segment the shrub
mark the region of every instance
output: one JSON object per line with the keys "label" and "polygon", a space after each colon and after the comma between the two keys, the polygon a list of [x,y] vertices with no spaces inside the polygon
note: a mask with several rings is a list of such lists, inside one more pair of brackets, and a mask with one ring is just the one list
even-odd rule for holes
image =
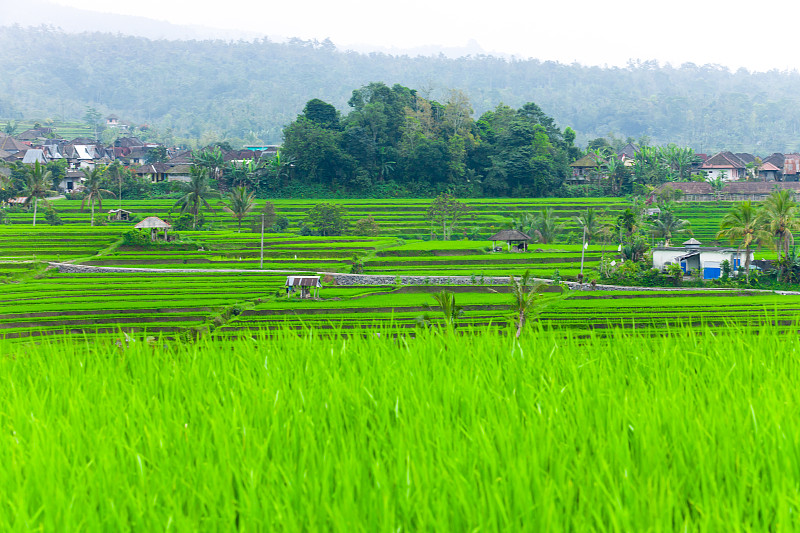
{"label": "shrub", "polygon": [[[51,225],[58,226],[56,225],[61,225],[65,224],[53,207],[48,207],[45,212],[45,220]],[[3,220],[3,215],[4,214],[0,213],[0,224]]]}
{"label": "shrub", "polygon": [[149,233],[142,230],[131,230],[126,232],[122,234],[123,244],[127,246],[149,246],[151,242],[150,235]]}
{"label": "shrub", "polygon": [[371,215],[357,221],[355,224],[353,233],[358,236],[377,237],[380,232],[380,227]]}
{"label": "shrub", "polygon": [[285,216],[280,216],[276,218],[273,227],[273,231],[280,232],[285,231],[289,227],[290,223],[289,219]]}
{"label": "shrub", "polygon": [[319,235],[324,236],[330,236],[341,235],[347,230],[347,223],[345,219],[346,211],[341,205],[329,203],[319,203],[307,212],[305,223],[314,228]]}

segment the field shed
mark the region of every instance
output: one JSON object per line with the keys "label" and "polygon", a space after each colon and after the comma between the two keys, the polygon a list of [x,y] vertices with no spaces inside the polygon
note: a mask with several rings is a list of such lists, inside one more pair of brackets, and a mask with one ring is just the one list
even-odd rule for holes
{"label": "field shed", "polygon": [[108,219],[115,221],[127,221],[131,219],[132,212],[126,210],[120,209],[116,209],[108,211]]}
{"label": "field shed", "polygon": [[498,241],[504,241],[507,243],[508,251],[512,251],[512,247],[516,249],[516,251],[527,251],[527,243],[532,240],[530,236],[518,230],[503,230],[490,237],[493,243],[492,249],[496,251],[495,243]]}
{"label": "field shed", "polygon": [[164,233],[164,239],[168,241],[168,230],[172,229],[172,226],[158,217],[152,216],[146,218],[137,224],[136,223],[135,229],[149,229],[151,232],[151,240],[157,240],[159,231],[163,229]]}
{"label": "field shed", "polygon": [[[715,279],[721,277],[721,263],[725,260],[729,261],[732,271],[737,272],[745,263],[746,256],[745,251],[729,247],[702,247],[700,242],[693,238],[683,243],[682,247],[657,247],[653,249],[653,267],[660,270],[671,264],[679,264],[684,273],[690,275],[704,279]],[[751,249],[749,253],[752,262],[754,253]]]}
{"label": "field shed", "polygon": [[318,297],[320,288],[322,287],[319,276],[288,276],[285,284],[288,296],[295,290],[300,290],[300,298],[305,298]]}

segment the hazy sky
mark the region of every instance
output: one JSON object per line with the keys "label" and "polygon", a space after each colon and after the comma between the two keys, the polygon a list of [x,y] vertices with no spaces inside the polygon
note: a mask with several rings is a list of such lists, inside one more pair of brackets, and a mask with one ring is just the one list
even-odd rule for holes
{"label": "hazy sky", "polygon": [[744,67],[751,70],[800,69],[800,48],[795,43],[795,27],[800,16],[800,3],[771,0],[744,3],[736,0],[726,3],[707,0],[672,0],[665,2],[618,0],[531,1],[519,0],[478,1],[474,0],[407,0],[402,2],[347,0],[297,0],[293,1],[231,0],[205,3],[201,0],[138,0],[134,2],[111,2],[107,0],[51,0],[56,3],[89,10],[148,17],[175,23],[243,30],[273,36],[330,39],[342,49],[355,44],[368,44],[386,47],[407,48],[424,45],[463,46],[472,38],[487,52],[595,65],[625,65],[629,59],[655,59],[677,66],[684,62],[723,64],[733,69]]}

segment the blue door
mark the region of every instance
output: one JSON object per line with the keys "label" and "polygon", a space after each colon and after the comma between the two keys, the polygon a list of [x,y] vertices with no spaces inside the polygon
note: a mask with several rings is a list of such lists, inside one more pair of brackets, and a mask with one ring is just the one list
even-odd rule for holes
{"label": "blue door", "polygon": [[721,277],[721,267],[719,262],[715,261],[707,261],[703,263],[703,279],[716,279]]}

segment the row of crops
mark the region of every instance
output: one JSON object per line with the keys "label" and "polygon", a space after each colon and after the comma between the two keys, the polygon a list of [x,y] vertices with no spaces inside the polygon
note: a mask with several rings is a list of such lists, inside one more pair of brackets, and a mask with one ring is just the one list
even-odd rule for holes
{"label": "row of crops", "polygon": [[[432,293],[442,290],[442,286],[370,286],[326,287],[321,290],[320,299],[301,299],[287,297],[283,289],[285,277],[278,273],[220,271],[199,273],[179,272],[150,275],[127,273],[80,274],[53,274],[18,284],[6,284],[0,300],[0,334],[7,338],[25,338],[51,335],[112,334],[120,330],[145,334],[220,333],[227,336],[248,336],[259,330],[318,328],[372,329],[379,326],[416,327],[421,314],[428,312],[435,323],[441,322]],[[747,293],[686,291],[614,292],[591,291],[576,293],[541,314],[540,321],[545,327],[562,329],[653,328],[661,329],[689,324],[734,327],[770,323],[786,327],[795,327],[800,297],[751,292]],[[463,328],[503,328],[511,323],[509,286],[481,285],[477,279],[475,285],[450,287],[465,312],[457,323]]]}

